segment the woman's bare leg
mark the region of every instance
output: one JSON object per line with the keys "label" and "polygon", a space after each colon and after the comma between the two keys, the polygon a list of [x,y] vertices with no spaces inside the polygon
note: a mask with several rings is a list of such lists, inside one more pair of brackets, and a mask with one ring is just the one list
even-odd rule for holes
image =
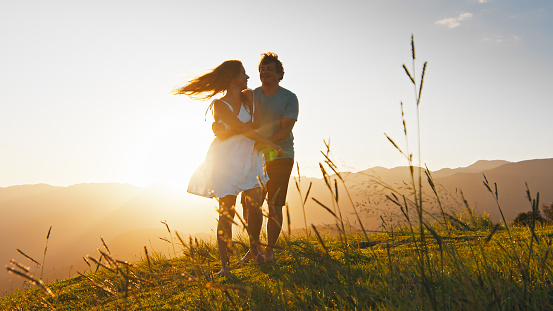
{"label": "woman's bare leg", "polygon": [[229,251],[232,245],[232,223],[235,214],[235,210],[236,196],[226,196],[219,199],[219,219],[217,229],[217,238],[220,257],[221,263],[221,270],[217,273],[220,275],[226,275],[229,271]]}

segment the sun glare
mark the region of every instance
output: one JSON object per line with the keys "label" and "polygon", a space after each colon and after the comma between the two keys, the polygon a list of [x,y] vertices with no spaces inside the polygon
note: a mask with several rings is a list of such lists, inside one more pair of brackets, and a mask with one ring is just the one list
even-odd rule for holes
{"label": "sun glare", "polygon": [[191,175],[203,160],[213,138],[210,128],[210,124],[196,114],[189,116],[183,113],[175,113],[175,111],[167,111],[155,118],[152,123],[135,136],[129,163],[129,182],[142,187],[157,183],[169,185],[173,187],[186,188]]}

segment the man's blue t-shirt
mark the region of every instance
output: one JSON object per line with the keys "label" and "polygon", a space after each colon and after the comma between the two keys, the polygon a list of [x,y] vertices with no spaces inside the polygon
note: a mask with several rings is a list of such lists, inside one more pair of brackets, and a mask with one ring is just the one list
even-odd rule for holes
{"label": "man's blue t-shirt", "polygon": [[[282,87],[281,86],[276,94],[270,96],[263,94],[261,87],[259,87],[254,90],[254,99],[259,105],[261,116],[261,125],[257,132],[264,137],[270,137],[282,127],[282,118],[289,118],[297,121],[297,119],[299,112],[299,103],[296,95],[290,91]],[[266,153],[265,156],[267,161],[271,161],[280,158],[294,158],[293,138],[294,139],[292,132],[289,136],[276,143],[284,150],[284,155],[279,157],[273,153]]]}

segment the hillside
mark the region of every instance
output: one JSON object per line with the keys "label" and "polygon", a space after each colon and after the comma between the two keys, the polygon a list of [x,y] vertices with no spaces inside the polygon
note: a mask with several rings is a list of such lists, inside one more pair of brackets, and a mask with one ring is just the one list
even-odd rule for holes
{"label": "hillside", "polygon": [[[16,250],[19,249],[41,262],[48,229],[52,225],[52,232],[48,244],[44,279],[50,281],[73,275],[84,268],[83,256],[96,253],[96,249],[102,247],[101,236],[121,259],[139,260],[144,245],[160,252],[172,251],[159,237],[170,238],[166,229],[160,222],[166,220],[172,231],[177,231],[186,237],[190,234],[204,236],[213,234],[216,216],[216,201],[187,194],[183,189],[171,190],[158,184],[144,189],[125,184],[82,184],[66,187],[57,187],[41,184],[0,188],[0,203],[4,216],[0,220],[0,261],[6,264],[12,259],[25,260]],[[464,168],[441,170],[433,174],[446,207],[458,212],[465,210],[459,195],[461,189],[470,206],[479,213],[488,212],[495,223],[500,221],[499,211],[493,198],[482,184],[484,173],[492,185],[497,183],[501,207],[508,221],[512,220],[518,213],[529,210],[530,206],[526,198],[526,182],[533,194],[540,192],[541,202],[553,202],[553,159],[540,159],[513,163],[505,161],[481,161]],[[389,202],[385,196],[391,192],[384,189],[376,182],[386,183],[401,191],[408,192],[409,170],[406,166],[390,169],[377,167],[354,173],[343,173],[347,188],[357,208],[364,226],[369,230],[381,230],[382,218],[388,223],[402,222],[403,218],[398,208]],[[292,229],[301,229],[312,224],[323,225],[334,223],[334,217],[313,201],[313,196],[329,207],[333,207],[331,196],[323,179],[302,177],[299,184],[304,198],[311,182],[312,186],[305,204],[305,220],[299,193],[295,185],[296,176],[291,179],[288,195],[288,203]],[[338,181],[340,209],[343,215],[355,227],[357,220],[344,188]],[[0,293],[5,293],[21,286],[21,280],[6,273],[0,273]],[[425,181],[423,191],[428,195],[432,194]],[[428,201],[427,208],[435,206]],[[336,230],[328,226],[329,233]]]}
{"label": "hillside", "polygon": [[[166,228],[160,221],[166,221],[172,230],[176,230],[185,235],[204,232],[209,233],[212,228],[205,225],[214,221],[216,214],[214,201],[193,197],[181,192],[168,190],[158,185],[145,188],[119,184],[80,184],[67,187],[56,187],[45,185],[28,185],[0,188],[0,206],[5,217],[0,218],[0,261],[6,264],[12,259],[29,263],[16,249],[21,250],[38,261],[42,260],[48,229],[52,225],[43,279],[50,281],[72,275],[84,268],[83,256],[96,253],[96,249],[102,246],[100,236],[108,243],[115,242],[113,246],[118,255],[125,259],[135,259],[139,251],[146,245],[153,245],[156,251],[166,251],[166,243],[157,238],[168,236]],[[6,273],[0,273],[0,294],[21,286],[21,280]],[[129,245],[139,245],[133,251]],[[121,241],[124,236],[125,242]]]}

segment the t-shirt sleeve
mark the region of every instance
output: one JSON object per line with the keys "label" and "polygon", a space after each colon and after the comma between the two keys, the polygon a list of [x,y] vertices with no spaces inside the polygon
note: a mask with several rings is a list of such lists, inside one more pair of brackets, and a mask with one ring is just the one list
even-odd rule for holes
{"label": "t-shirt sleeve", "polygon": [[288,99],[287,102],[286,108],[284,112],[284,117],[287,118],[292,119],[297,121],[298,116],[299,112],[299,103],[296,95],[295,94],[291,94]]}

